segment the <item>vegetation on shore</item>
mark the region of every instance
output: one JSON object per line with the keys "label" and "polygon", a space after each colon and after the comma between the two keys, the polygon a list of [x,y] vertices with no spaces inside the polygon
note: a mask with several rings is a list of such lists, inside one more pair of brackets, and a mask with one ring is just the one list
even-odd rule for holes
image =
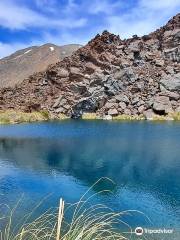
{"label": "vegetation on shore", "polygon": [[126,211],[118,213],[115,212],[111,209],[104,205],[100,204],[92,205],[92,198],[100,194],[107,192],[112,192],[109,190],[104,190],[89,195],[90,190],[91,190],[101,181],[109,181],[113,184],[111,180],[107,178],[101,178],[84,194],[76,204],[66,205],[61,198],[60,201],[59,208],[54,210],[49,210],[34,220],[31,221],[33,213],[40,205],[33,210],[30,214],[24,216],[21,220],[15,219],[15,213],[21,201],[19,201],[13,210],[10,210],[10,214],[7,215],[7,212],[4,216],[0,216],[0,223],[5,223],[3,228],[3,224],[0,224],[0,240],[114,240],[129,239],[120,231],[123,224],[125,225],[128,232],[132,233],[132,229],[129,225],[122,221],[122,215],[129,214],[135,211]]}
{"label": "vegetation on shore", "polygon": [[48,120],[50,119],[49,114],[47,111],[33,112],[29,113],[18,111],[10,110],[6,110],[8,111],[0,111],[0,124],[13,124],[17,123],[28,122],[43,121]]}
{"label": "vegetation on shore", "polygon": [[173,119],[177,121],[180,121],[180,112],[175,112],[177,113],[173,113],[171,114]]}
{"label": "vegetation on shore", "polygon": [[[65,120],[71,118],[64,114],[60,114],[56,116],[51,115],[48,111],[44,110],[38,112],[36,111],[28,113],[26,112],[11,110],[5,110],[7,111],[0,110],[0,124],[15,124],[20,123],[41,121],[56,120]],[[99,119],[106,120],[110,120],[121,121],[126,120],[130,121],[137,120],[145,120],[145,118],[143,115],[135,116],[125,115],[125,114],[114,116],[99,116],[98,114],[94,113],[83,113],[82,118],[84,120],[101,120]],[[167,121],[171,120],[180,121],[180,112],[175,112],[177,113],[172,113],[166,116],[155,115],[152,119],[148,119],[148,120],[157,121]]]}
{"label": "vegetation on shore", "polygon": [[124,114],[120,115],[118,115],[113,117],[112,119],[115,120],[145,120],[145,117],[142,115],[136,116],[132,116]]}

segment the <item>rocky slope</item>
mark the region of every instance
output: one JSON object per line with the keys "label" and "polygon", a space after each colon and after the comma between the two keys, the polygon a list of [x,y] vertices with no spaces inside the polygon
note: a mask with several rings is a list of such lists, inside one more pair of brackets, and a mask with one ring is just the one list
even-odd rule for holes
{"label": "rocky slope", "polygon": [[2,59],[0,59],[0,88],[4,87],[13,86],[23,81],[24,79],[37,72],[43,71],[47,69],[48,65],[57,63],[57,62],[61,61],[65,57],[69,56],[75,51],[82,46],[74,44],[62,46],[57,46],[53,44],[44,44],[46,45],[39,46],[35,46],[20,50],[9,56]]}
{"label": "rocky slope", "polygon": [[76,51],[73,55],[56,64],[49,67],[46,71],[35,74],[25,80],[14,88],[5,88],[0,91],[0,109],[13,109],[26,111],[47,110],[52,114],[56,115],[61,113],[76,118],[80,117],[84,112],[94,112],[101,116],[107,115],[112,116],[123,114],[134,116],[138,116],[142,114],[148,118],[158,115],[166,115],[172,112],[180,112],[180,13],[173,18],[163,27],[148,35],[141,37],[135,36],[126,40],[121,40],[120,37],[105,31],[100,35],[98,35],[85,46]]}

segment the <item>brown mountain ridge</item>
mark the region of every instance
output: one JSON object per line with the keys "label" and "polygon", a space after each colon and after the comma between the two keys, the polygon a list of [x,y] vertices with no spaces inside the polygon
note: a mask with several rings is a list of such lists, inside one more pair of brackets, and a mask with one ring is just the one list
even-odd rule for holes
{"label": "brown mountain ridge", "polygon": [[34,74],[14,87],[5,88],[0,90],[0,108],[3,110],[12,109],[30,112],[33,111],[47,110],[53,117],[62,114],[75,118],[79,118],[85,113],[96,113],[96,115],[103,117],[112,117],[123,114],[131,116],[139,116],[144,115],[147,119],[157,115],[168,115],[175,112],[180,112],[180,14],[177,14],[163,27],[148,35],[141,37],[135,36],[126,40],[121,40],[120,37],[105,31],[100,35],[98,35],[85,46],[79,49],[70,56],[59,62],[50,66],[47,70]]}
{"label": "brown mountain ridge", "polygon": [[2,59],[0,59],[0,88],[5,87],[13,86],[16,84],[21,83],[24,79],[37,72],[44,71],[45,71],[50,64],[54,64],[64,59],[64,58],[70,56],[74,51],[83,46],[76,44],[72,44],[61,46],[59,46],[52,44],[49,43],[41,46],[34,46],[24,49],[20,50],[9,56]]}

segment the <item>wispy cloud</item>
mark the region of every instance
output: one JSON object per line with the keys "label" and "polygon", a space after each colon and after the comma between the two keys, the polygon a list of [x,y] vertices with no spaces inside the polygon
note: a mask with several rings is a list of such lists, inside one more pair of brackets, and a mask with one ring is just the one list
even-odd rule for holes
{"label": "wispy cloud", "polygon": [[51,16],[46,16],[38,12],[34,11],[27,7],[21,5],[15,4],[15,0],[14,2],[7,0],[6,1],[2,0],[0,2],[0,26],[11,29],[12,30],[21,30],[26,29],[31,27],[42,28],[50,28],[48,29],[61,27],[64,28],[76,28],[84,26],[86,23],[86,19],[84,18],[72,19],[71,16],[62,18],[54,18]]}
{"label": "wispy cloud", "polygon": [[116,0],[112,2],[108,0],[104,0],[98,1],[100,0],[95,0],[90,3],[92,4],[89,4],[89,13],[94,14],[98,14],[100,13],[110,15],[114,13],[117,9],[118,8],[122,6],[123,5],[122,1],[118,1]]}
{"label": "wispy cloud", "polygon": [[[163,25],[174,15],[180,11],[180,0],[0,0],[0,57],[7,55],[18,49],[34,44],[43,44],[47,42],[51,42],[57,44],[75,43],[84,44],[92,37],[105,29],[116,34],[119,34],[121,38],[125,38],[130,37],[135,34],[142,35],[153,31]],[[3,35],[7,31],[7,37],[2,37],[1,32],[2,28]],[[15,36],[16,41],[11,44],[13,36]],[[27,30],[30,37],[30,39],[26,36]],[[8,35],[12,39],[8,40]]]}
{"label": "wispy cloud", "polygon": [[143,7],[153,10],[159,10],[168,9],[170,10],[176,8],[180,6],[180,0],[148,0],[150,1],[144,0],[140,0],[140,6]]}
{"label": "wispy cloud", "polygon": [[127,38],[132,36],[132,35],[136,34],[140,36],[147,34],[155,30],[167,22],[171,16],[172,17],[175,13],[176,15],[180,9],[180,0],[139,0],[137,5],[134,6],[127,11],[123,12],[119,15],[115,14],[116,15],[112,15],[107,18],[107,28],[112,32],[118,34],[123,38]]}

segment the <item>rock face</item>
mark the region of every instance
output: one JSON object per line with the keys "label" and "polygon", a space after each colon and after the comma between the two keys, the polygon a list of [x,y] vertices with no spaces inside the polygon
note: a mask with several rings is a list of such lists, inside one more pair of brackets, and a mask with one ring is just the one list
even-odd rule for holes
{"label": "rock face", "polygon": [[46,45],[39,46],[35,46],[20,50],[9,56],[2,59],[0,59],[0,88],[5,87],[14,86],[17,84],[21,83],[24,79],[37,72],[43,71],[47,69],[47,68],[50,64],[54,64],[62,60],[66,57],[70,56],[73,52],[82,47],[81,45],[73,44],[63,46],[59,46],[52,44],[44,44]]}
{"label": "rock face", "polygon": [[148,35],[141,37],[133,36],[135,37],[125,40],[121,40],[120,37],[105,31],[100,35],[98,35],[85,46],[79,49],[71,56],[66,58],[62,61],[50,66],[47,70],[33,75],[26,79],[21,83],[14,87],[4,88],[0,90],[0,109],[15,109],[29,112],[31,111],[44,109],[55,115],[61,113],[65,114],[74,118],[79,118],[84,113],[88,112],[95,113],[101,116],[114,116],[124,114],[134,116],[144,115],[150,118],[155,114],[166,115],[180,108],[180,13],[174,17],[163,27]]}
{"label": "rock face", "polygon": [[168,75],[162,78],[160,82],[163,87],[165,87],[165,89],[172,91],[179,91],[180,93],[180,73],[178,73],[171,76],[170,74],[170,76]]}

